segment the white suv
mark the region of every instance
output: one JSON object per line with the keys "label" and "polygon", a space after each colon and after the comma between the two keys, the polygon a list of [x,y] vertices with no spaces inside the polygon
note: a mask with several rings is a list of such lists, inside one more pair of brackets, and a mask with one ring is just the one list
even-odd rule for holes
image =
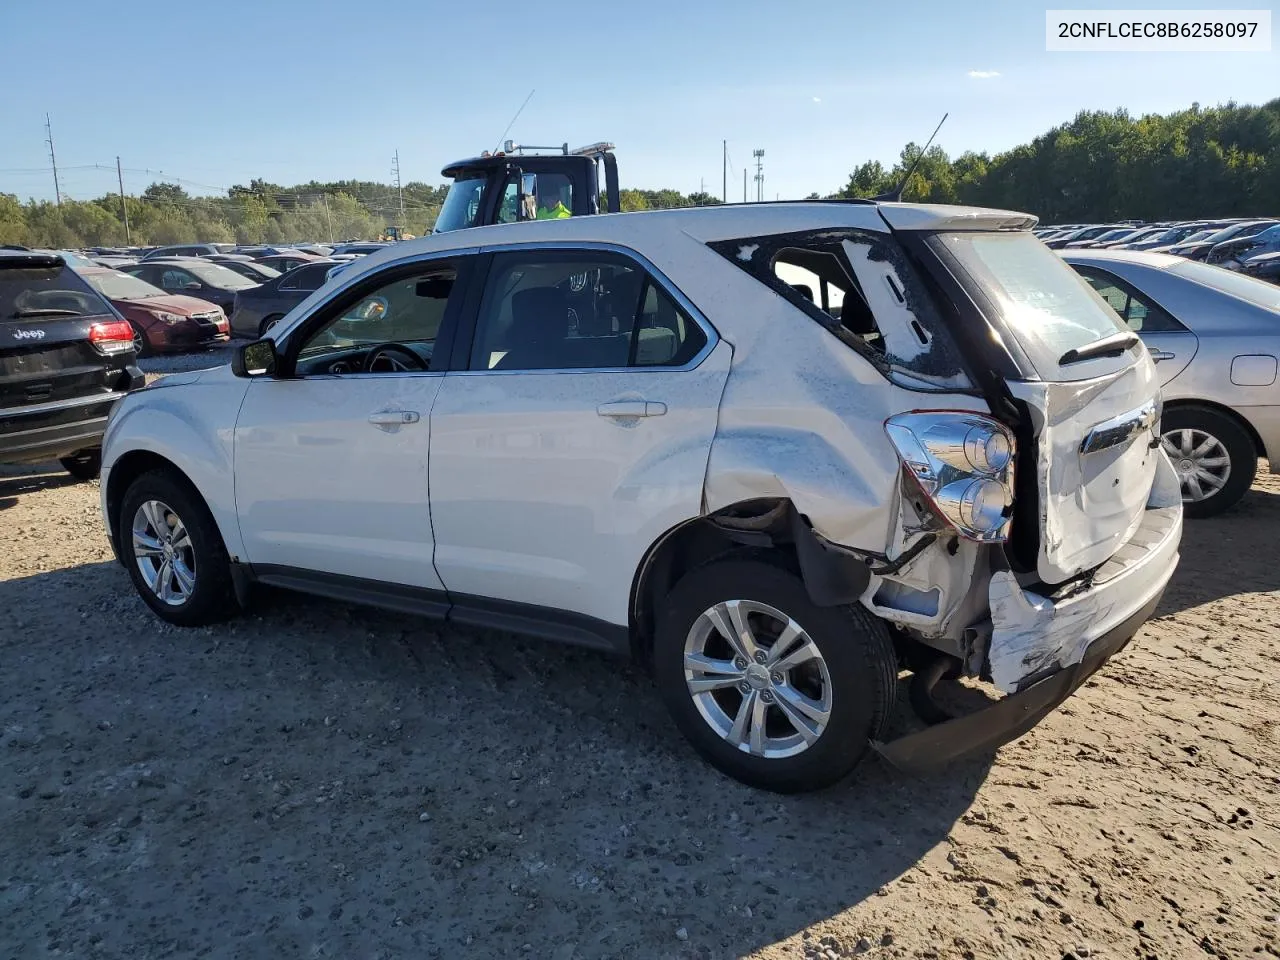
{"label": "white suv", "polygon": [[[101,505],[117,553],[149,607],[172,624],[202,625],[234,613],[258,582],[623,653],[649,663],[678,727],[705,758],[736,779],[780,791],[812,789],[842,778],[873,746],[899,766],[918,770],[1022,734],[1128,640],[1154,609],[1176,564],[1182,520],[1178,482],[1158,443],[1159,388],[1151,359],[1106,305],[1030,232],[1035,218],[999,211],[862,202],[819,202],[690,209],[485,227],[397,244],[354,263],[284,317],[270,338],[240,348],[231,367],[170,376],[120,402],[105,437]],[[928,720],[944,720],[930,694],[938,679],[963,675],[986,679],[1007,696],[979,711],[882,744],[902,667],[915,672],[911,700]]]}

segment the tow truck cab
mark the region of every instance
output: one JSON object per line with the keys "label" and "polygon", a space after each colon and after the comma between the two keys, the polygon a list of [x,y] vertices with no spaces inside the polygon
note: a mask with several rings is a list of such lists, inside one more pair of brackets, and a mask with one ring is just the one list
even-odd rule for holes
{"label": "tow truck cab", "polygon": [[[602,142],[572,150],[565,144],[556,148],[521,146],[507,140],[502,151],[458,161],[444,168],[443,175],[453,181],[433,230],[437,233],[470,227],[537,218],[538,204],[543,197],[555,196],[572,217],[620,211],[617,166],[612,144]],[[601,172],[605,187],[601,191]]]}

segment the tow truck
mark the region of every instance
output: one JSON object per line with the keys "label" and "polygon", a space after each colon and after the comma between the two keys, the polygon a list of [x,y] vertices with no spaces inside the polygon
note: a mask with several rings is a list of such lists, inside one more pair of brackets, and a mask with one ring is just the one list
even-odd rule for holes
{"label": "tow truck", "polygon": [[[613,143],[599,142],[571,150],[567,142],[558,147],[521,145],[507,139],[500,150],[451,163],[441,173],[452,182],[433,231],[437,233],[476,226],[537,219],[539,199],[555,196],[573,217],[620,211],[617,166]],[[599,189],[603,178],[604,190]]]}

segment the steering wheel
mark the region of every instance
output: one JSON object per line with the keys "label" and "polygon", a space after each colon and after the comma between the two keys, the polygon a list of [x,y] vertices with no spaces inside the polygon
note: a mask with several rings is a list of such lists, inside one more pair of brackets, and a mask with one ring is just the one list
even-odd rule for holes
{"label": "steering wheel", "polygon": [[366,355],[363,367],[363,372],[386,372],[425,371],[429,369],[427,363],[413,351],[403,344],[388,342],[374,348]]}

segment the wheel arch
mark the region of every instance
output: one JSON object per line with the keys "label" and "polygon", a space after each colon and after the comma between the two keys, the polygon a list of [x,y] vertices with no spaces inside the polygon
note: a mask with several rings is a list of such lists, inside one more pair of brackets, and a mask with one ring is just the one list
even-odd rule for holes
{"label": "wheel arch", "polygon": [[806,518],[798,512],[790,498],[761,498],[735,502],[712,513],[682,522],[657,538],[636,569],[630,596],[629,617],[632,656],[640,663],[649,665],[660,600],[690,571],[725,556],[747,552],[773,560],[799,573],[813,602],[823,607],[855,603],[866,588],[870,575],[867,564],[849,553],[834,550],[813,531]]}

